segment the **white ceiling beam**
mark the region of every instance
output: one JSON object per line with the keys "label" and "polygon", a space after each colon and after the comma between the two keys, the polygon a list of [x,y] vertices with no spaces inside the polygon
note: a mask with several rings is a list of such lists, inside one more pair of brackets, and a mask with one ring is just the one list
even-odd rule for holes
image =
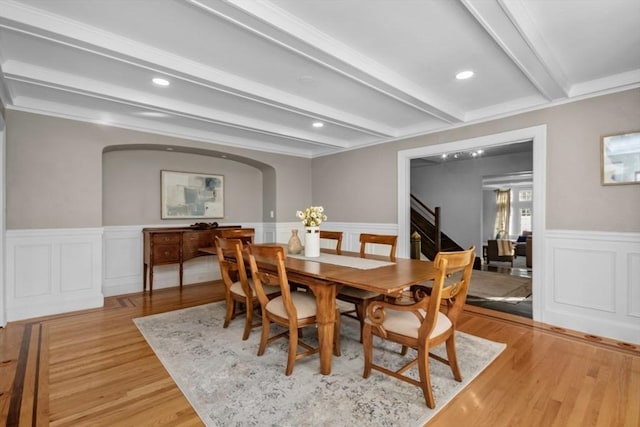
{"label": "white ceiling beam", "polygon": [[95,54],[104,56],[139,67],[155,71],[179,79],[206,86],[210,88],[284,110],[380,137],[396,137],[395,130],[389,126],[322,104],[225,72],[130,39],[16,2],[10,0],[3,3],[3,8],[0,14],[0,26],[13,31],[18,31]]}
{"label": "white ceiling beam", "polygon": [[151,109],[169,114],[207,122],[218,125],[236,128],[255,133],[258,140],[260,134],[273,136],[290,140],[297,140],[306,144],[311,143],[339,148],[349,148],[349,142],[326,137],[313,132],[301,130],[246,117],[216,109],[192,104],[188,102],[142,92],[134,91],[117,86],[95,81],[89,78],[78,75],[72,75],[13,61],[7,61],[4,66],[4,72],[6,80],[41,86],[65,92],[70,92],[91,98],[104,100],[141,109]]}
{"label": "white ceiling beam", "polygon": [[367,57],[301,21],[295,19],[268,1],[254,1],[230,0],[223,2],[215,0],[187,0],[193,5],[227,20],[313,61],[415,109],[451,124],[463,122],[464,112],[456,107],[452,103],[417,85],[379,63]]}
{"label": "white ceiling beam", "polygon": [[[516,0],[512,0],[507,4],[502,0],[459,0],[515,64],[539,91],[550,101],[568,97],[568,90],[559,67],[554,63],[536,29],[521,3]],[[545,52],[544,57],[540,51]]]}

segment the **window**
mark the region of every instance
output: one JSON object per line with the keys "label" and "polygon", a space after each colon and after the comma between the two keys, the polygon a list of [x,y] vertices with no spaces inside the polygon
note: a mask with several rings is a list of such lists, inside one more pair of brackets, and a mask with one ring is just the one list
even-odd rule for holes
{"label": "window", "polygon": [[528,201],[532,201],[532,191],[530,190],[520,190],[519,193],[519,201],[522,202]]}
{"label": "window", "polygon": [[518,234],[522,235],[524,230],[525,231],[531,231],[532,221],[531,208],[520,208],[520,233]]}

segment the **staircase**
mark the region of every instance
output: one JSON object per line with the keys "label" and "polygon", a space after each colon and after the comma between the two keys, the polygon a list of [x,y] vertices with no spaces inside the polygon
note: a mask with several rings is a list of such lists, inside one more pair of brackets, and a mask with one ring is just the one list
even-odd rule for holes
{"label": "staircase", "polygon": [[421,202],[418,198],[411,194],[411,206],[410,214],[411,234],[417,232],[421,238],[421,253],[429,259],[433,260],[438,252],[443,251],[460,251],[464,249],[447,235],[440,230],[440,208],[431,209]]}

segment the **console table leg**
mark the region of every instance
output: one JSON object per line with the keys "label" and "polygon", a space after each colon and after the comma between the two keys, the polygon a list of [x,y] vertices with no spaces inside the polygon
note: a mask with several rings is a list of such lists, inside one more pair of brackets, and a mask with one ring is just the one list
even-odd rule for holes
{"label": "console table leg", "polygon": [[143,263],[143,292],[146,292],[147,282],[147,264],[145,263]]}

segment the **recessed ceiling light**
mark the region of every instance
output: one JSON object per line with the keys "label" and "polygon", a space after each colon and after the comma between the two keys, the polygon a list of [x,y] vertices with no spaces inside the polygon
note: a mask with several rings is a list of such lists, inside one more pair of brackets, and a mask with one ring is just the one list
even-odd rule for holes
{"label": "recessed ceiling light", "polygon": [[170,83],[167,79],[156,77],[157,78],[153,78],[152,81],[155,85],[165,87],[170,85]]}
{"label": "recessed ceiling light", "polygon": [[139,112],[133,113],[136,115],[146,117],[161,118],[165,118],[170,116],[166,113],[154,111],[141,111],[143,112]]}
{"label": "recessed ceiling light", "polygon": [[456,74],[456,79],[462,80],[471,78],[474,74],[474,72],[470,70],[465,70]]}
{"label": "recessed ceiling light", "polygon": [[315,128],[322,128],[324,125],[324,123],[319,121],[315,121],[317,122],[313,122],[312,126]]}

